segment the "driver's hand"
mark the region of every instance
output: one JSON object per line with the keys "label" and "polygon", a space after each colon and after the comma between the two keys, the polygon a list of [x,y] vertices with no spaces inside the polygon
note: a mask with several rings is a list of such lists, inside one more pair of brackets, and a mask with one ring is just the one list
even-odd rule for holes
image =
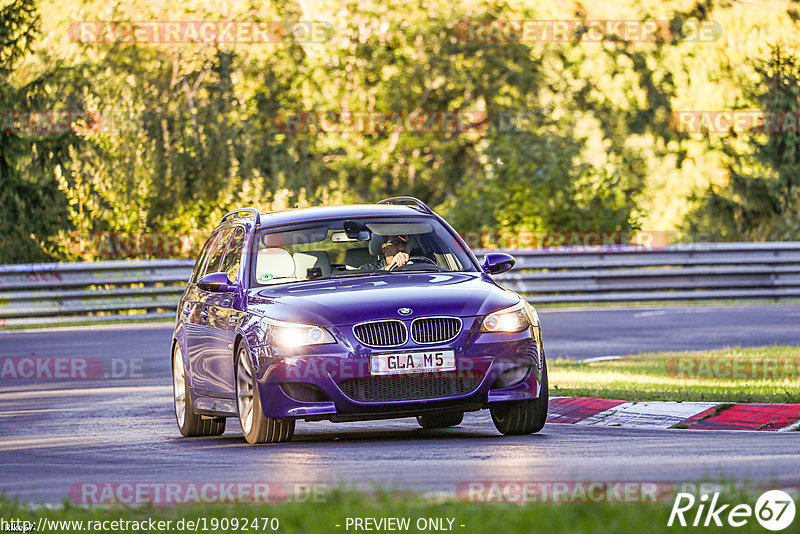
{"label": "driver's hand", "polygon": [[399,267],[407,264],[409,260],[409,254],[402,252],[398,252],[393,258],[392,263],[397,267]]}

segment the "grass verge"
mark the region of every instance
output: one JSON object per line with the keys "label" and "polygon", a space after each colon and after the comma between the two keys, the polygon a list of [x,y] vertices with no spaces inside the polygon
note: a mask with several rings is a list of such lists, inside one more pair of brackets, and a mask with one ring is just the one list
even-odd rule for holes
{"label": "grass verge", "polygon": [[[97,508],[77,507],[68,503],[62,508],[52,509],[25,506],[9,500],[0,500],[0,515],[5,521],[18,520],[30,522],[35,530],[43,520],[42,529],[51,532],[93,531],[98,532],[130,531],[159,532],[248,532],[315,533],[362,532],[367,529],[347,528],[347,518],[408,518],[408,529],[372,528],[374,532],[404,531],[411,532],[449,531],[459,533],[522,533],[527,532],[572,533],[688,532],[708,531],[708,529],[675,526],[666,528],[672,506],[672,497],[659,502],[610,503],[576,502],[515,504],[503,503],[472,503],[453,500],[431,500],[416,494],[335,492],[322,502],[288,502],[277,504],[205,504],[151,507],[133,507],[112,506]],[[140,522],[150,519],[172,523],[158,527],[133,528],[129,523],[125,529],[109,522],[117,520]],[[757,494],[740,494],[722,502],[755,504]],[[754,517],[736,532],[764,532]],[[432,528],[432,524],[426,521],[424,529],[418,528],[418,520],[431,518],[440,520],[442,528]],[[689,523],[694,519],[696,508],[686,515]],[[89,521],[96,521],[99,528],[91,528]],[[75,523],[57,523],[81,520],[80,527]]]}
{"label": "grass verge", "polygon": [[589,301],[542,303],[537,302],[536,295],[529,295],[525,298],[539,310],[579,308],[621,308],[638,307],[643,308],[654,307],[709,306],[764,306],[769,305],[800,304],[800,299],[754,299],[750,300],[740,299],[685,300],[662,300],[640,301],[617,301],[599,302]]}
{"label": "grass verge", "polygon": [[583,363],[579,361],[561,359],[549,362],[550,395],[610,398],[635,401],[705,401],[738,402],[800,403],[800,347],[786,346],[769,346],[767,347],[731,348],[719,350],[652,353],[626,357],[616,360]]}

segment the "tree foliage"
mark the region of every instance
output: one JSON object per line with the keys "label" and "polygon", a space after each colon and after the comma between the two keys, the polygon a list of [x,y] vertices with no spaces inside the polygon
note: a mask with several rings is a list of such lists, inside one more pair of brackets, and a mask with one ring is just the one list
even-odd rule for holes
{"label": "tree foliage", "polygon": [[761,79],[755,91],[755,99],[765,114],[773,114],[775,120],[753,128],[746,136],[744,150],[738,145],[729,142],[722,147],[729,160],[729,181],[723,188],[710,187],[699,200],[699,204],[686,220],[687,231],[693,234],[702,233],[718,240],[794,240],[800,236],[800,133],[797,128],[800,117],[800,62],[795,54],[782,45],[776,45],[768,59],[755,61],[755,67]]}
{"label": "tree foliage", "polygon": [[64,195],[59,191],[56,176],[69,161],[67,152],[73,140],[66,136],[51,138],[47,136],[31,136],[18,133],[10,122],[23,113],[35,110],[45,102],[56,102],[51,89],[58,72],[50,70],[22,83],[15,79],[15,69],[32,49],[39,19],[33,0],[23,0],[0,8],[0,110],[3,110],[3,126],[0,130],[0,231],[0,264],[46,259],[53,246],[47,240],[57,232],[66,213]]}
{"label": "tree foliage", "polygon": [[[686,221],[689,229],[716,228],[724,238],[790,238],[797,229],[796,138],[755,135],[746,146],[740,139],[713,146],[671,128],[670,115],[677,109],[708,104],[718,87],[738,98],[748,74],[722,40],[692,42],[679,30],[647,42],[607,35],[603,41],[586,43],[577,32],[567,43],[507,39],[496,42],[464,39],[463,21],[493,21],[577,19],[669,20],[675,28],[728,15],[727,8],[704,0],[688,8],[652,2],[606,8],[574,2],[536,6],[511,0],[481,0],[450,3],[419,0],[340,2],[302,2],[233,0],[217,11],[191,0],[108,5],[87,0],[19,0],[4,5],[0,19],[0,111],[69,110],[85,117],[62,132],[0,130],[0,263],[54,259],[97,259],[105,256],[96,246],[74,246],[75,241],[96,243],[97,236],[163,233],[197,240],[231,208],[252,204],[265,210],[326,203],[371,202],[395,194],[417,195],[452,220],[459,231],[488,233],[629,231],[660,224],[663,213],[682,213],[687,181],[697,183],[700,170],[726,160],[730,173],[715,185]],[[79,12],[85,20],[175,20],[324,21],[329,29],[320,43],[293,34],[269,44],[192,43],[182,44],[64,42],[65,22]],[[309,113],[450,113],[473,118],[463,129],[408,131],[398,127],[353,129],[317,128],[295,131],[285,128],[286,115]],[[763,79],[759,105],[776,110],[798,108],[794,58],[786,51],[752,67]],[[117,250],[116,258],[186,254],[187,250]],[[34,47],[38,38],[49,45]]]}

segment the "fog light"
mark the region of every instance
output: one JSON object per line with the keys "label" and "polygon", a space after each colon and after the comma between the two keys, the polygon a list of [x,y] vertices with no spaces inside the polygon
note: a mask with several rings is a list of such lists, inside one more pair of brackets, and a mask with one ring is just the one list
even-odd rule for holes
{"label": "fog light", "polygon": [[304,383],[288,382],[290,383],[281,383],[280,386],[284,393],[292,399],[302,402],[318,402],[331,401],[327,394],[316,385]]}
{"label": "fog light", "polygon": [[510,387],[516,385],[526,379],[530,371],[531,367],[530,365],[525,365],[512,368],[502,373],[496,380],[491,389],[500,389]]}

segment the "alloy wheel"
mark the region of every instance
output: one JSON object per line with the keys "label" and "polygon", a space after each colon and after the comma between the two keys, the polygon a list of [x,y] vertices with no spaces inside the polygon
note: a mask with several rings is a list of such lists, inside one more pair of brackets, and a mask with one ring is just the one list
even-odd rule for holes
{"label": "alloy wheel", "polygon": [[175,347],[173,358],[173,377],[174,405],[177,421],[180,427],[184,426],[186,415],[186,376],[184,364],[180,347]]}
{"label": "alloy wheel", "polygon": [[237,365],[237,400],[239,417],[243,432],[247,434],[251,431],[253,423],[254,413],[254,396],[253,377],[248,354],[245,349],[240,350]]}

